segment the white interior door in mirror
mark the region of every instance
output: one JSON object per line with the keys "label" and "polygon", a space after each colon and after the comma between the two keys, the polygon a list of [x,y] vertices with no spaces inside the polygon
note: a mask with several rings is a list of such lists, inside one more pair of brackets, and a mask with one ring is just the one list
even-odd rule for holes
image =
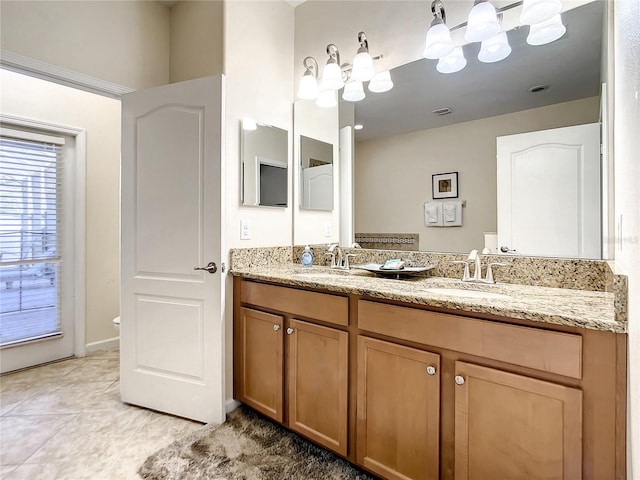
{"label": "white interior door in mirror", "polygon": [[497,166],[498,248],[505,247],[518,254],[576,258],[601,258],[601,216],[600,205],[601,191],[600,168],[600,124],[587,124],[575,126],[507,136],[497,138]]}
{"label": "white interior door in mirror", "polygon": [[[224,207],[221,194],[222,114],[223,78],[215,76],[138,91],[124,96],[122,105],[121,296],[121,397],[125,402],[204,422],[221,422],[225,419],[223,370],[224,346],[222,301],[224,285],[221,272],[223,228],[221,220]],[[210,262],[217,262],[217,272],[193,269],[206,266]]]}
{"label": "white interior door in mirror", "polygon": [[333,168],[333,164],[327,164],[314,167],[310,167],[303,169],[303,203],[302,207],[306,209],[321,210],[332,210],[333,206],[333,176],[332,172]]}

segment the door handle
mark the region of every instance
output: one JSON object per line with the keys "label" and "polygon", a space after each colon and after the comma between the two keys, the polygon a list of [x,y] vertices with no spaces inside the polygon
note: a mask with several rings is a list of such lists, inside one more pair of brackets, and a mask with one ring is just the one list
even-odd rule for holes
{"label": "door handle", "polygon": [[507,246],[501,246],[500,249],[501,252],[504,253],[515,253],[516,251],[515,249],[511,249]]}
{"label": "door handle", "polygon": [[217,272],[217,267],[215,263],[213,262],[209,262],[206,267],[194,267],[194,270],[202,270],[206,271],[211,274],[213,274]]}

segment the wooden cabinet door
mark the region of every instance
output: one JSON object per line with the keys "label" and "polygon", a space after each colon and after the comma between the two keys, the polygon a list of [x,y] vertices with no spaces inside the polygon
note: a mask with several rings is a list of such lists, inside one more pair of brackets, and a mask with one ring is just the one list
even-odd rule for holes
{"label": "wooden cabinet door", "polygon": [[582,474],[582,391],[548,382],[462,362],[456,362],[455,427],[455,480],[484,479],[536,480],[541,479],[580,479]]}
{"label": "wooden cabinet door", "polygon": [[430,480],[439,478],[440,355],[365,337],[358,336],[357,427],[357,462],[385,478],[393,480]]}
{"label": "wooden cabinet door", "polygon": [[292,319],[287,330],[288,406],[288,422],[291,429],[297,431],[325,447],[347,456],[347,430],[348,374],[348,332]]}
{"label": "wooden cabinet door", "polygon": [[239,357],[235,374],[239,376],[237,399],[273,419],[282,422],[283,418],[283,378],[284,374],[283,355],[283,317],[243,307],[240,309],[241,315],[236,333],[234,354]]}

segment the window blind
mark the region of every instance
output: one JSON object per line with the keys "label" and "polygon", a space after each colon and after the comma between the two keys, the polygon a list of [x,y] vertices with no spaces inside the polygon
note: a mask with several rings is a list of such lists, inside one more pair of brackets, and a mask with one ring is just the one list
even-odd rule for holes
{"label": "window blind", "polygon": [[62,159],[64,139],[36,132],[30,132],[1,128],[0,133],[0,293],[2,297],[1,310],[0,347],[61,334],[60,315],[62,253],[63,191],[63,164]]}

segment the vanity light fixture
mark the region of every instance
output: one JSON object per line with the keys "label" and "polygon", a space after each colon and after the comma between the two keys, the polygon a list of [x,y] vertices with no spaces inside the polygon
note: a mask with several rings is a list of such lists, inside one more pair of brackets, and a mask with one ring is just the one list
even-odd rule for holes
{"label": "vanity light fixture", "polygon": [[360,45],[353,62],[350,78],[353,80],[362,82],[371,80],[374,74],[373,59],[369,53],[368,41],[365,33],[361,31],[358,34],[358,41]]}
{"label": "vanity light fixture", "polygon": [[484,63],[490,63],[497,62],[504,59],[509,56],[512,50],[509,44],[506,32],[501,32],[486,40],[482,41],[480,51],[478,55],[478,60]]}
{"label": "vanity light fixture", "polygon": [[475,0],[474,5],[468,16],[466,32],[464,38],[470,42],[480,42],[492,37],[500,31],[500,27],[498,21],[496,9],[488,0]]}
{"label": "vanity light fixture", "polygon": [[303,61],[305,71],[299,85],[298,98],[305,99],[317,99],[316,104],[325,107],[331,107],[337,105],[337,91],[344,87],[342,98],[348,101],[356,102],[365,98],[363,82],[369,82],[368,87],[369,91],[376,93],[386,92],[394,87],[388,70],[376,73],[373,66],[373,61],[382,58],[382,54],[373,58],[369,53],[368,40],[364,32],[358,32],[359,47],[353,64],[341,64],[339,48],[334,44],[327,44],[326,51],[329,57],[323,69],[320,80],[318,80],[318,62],[312,57],[306,57]]}
{"label": "vanity light fixture", "polygon": [[457,72],[461,70],[466,66],[467,62],[463,52],[462,47],[456,47],[450,54],[444,57],[439,60],[436,68],[439,72],[444,74],[453,73]]}
{"label": "vanity light fixture", "polygon": [[523,0],[522,10],[519,19],[520,23],[524,25],[531,25],[540,23],[545,21],[560,13],[562,9],[562,4],[561,0]]}
{"label": "vanity light fixture", "polygon": [[344,86],[344,81],[342,75],[342,70],[340,64],[340,54],[336,44],[330,44],[325,48],[329,57],[323,71],[321,80],[323,89],[338,90]]}
{"label": "vanity light fixture", "polygon": [[426,35],[425,48],[423,54],[424,57],[430,59],[440,59],[450,54],[455,48],[451,38],[449,29],[445,23],[445,13],[443,5],[440,0],[433,0],[431,7],[434,18]]}
{"label": "vanity light fixture", "polygon": [[313,99],[317,98],[319,93],[317,80],[318,74],[318,62],[312,57],[308,56],[303,60],[303,64],[305,67],[305,72],[300,82],[298,93],[298,97],[302,99]]}
{"label": "vanity light fixture", "polygon": [[563,24],[559,13],[549,19],[540,23],[533,24],[530,26],[530,30],[526,40],[528,44],[535,46],[544,45],[552,42],[562,37],[566,33],[566,28]]}

